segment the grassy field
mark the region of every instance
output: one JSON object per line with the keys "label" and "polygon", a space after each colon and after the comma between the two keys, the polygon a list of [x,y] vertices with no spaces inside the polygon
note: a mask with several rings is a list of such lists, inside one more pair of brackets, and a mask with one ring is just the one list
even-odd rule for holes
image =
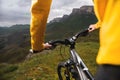
{"label": "grassy field", "polygon": [[[58,80],[56,70],[58,62],[65,60],[69,57],[68,50],[69,49],[64,46],[58,46],[57,48],[51,51],[44,51],[39,54],[33,56],[29,59],[24,61],[24,62],[17,64],[1,64],[0,67],[0,80]],[[94,75],[96,71],[96,67],[97,67],[95,60],[97,53],[99,45],[97,42],[81,42],[76,44],[76,50],[79,54],[88,67],[92,73]],[[60,56],[63,55],[62,57]]]}

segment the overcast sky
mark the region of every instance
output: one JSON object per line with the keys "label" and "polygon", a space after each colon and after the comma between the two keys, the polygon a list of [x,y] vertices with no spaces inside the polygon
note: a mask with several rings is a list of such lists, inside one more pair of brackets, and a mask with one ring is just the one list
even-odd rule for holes
{"label": "overcast sky", "polygon": [[[0,26],[9,26],[17,24],[29,24],[30,22],[30,12],[31,0],[0,0]],[[62,14],[69,14],[71,13],[73,8],[79,8],[84,5],[93,5],[92,0],[53,0],[51,7],[51,9],[48,20],[49,21],[56,17],[60,17],[64,15]]]}

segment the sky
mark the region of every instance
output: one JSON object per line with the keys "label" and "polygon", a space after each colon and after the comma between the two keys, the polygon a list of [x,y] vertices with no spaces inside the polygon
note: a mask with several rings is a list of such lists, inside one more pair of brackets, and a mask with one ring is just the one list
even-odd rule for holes
{"label": "sky", "polygon": [[[30,22],[30,12],[31,0],[0,0],[0,26],[9,26],[17,24],[29,24]],[[50,13],[48,18],[48,22],[54,18],[58,17],[62,17],[65,14],[69,14],[71,13],[73,8],[79,8],[84,5],[93,5],[92,0],[53,0],[52,3]]]}

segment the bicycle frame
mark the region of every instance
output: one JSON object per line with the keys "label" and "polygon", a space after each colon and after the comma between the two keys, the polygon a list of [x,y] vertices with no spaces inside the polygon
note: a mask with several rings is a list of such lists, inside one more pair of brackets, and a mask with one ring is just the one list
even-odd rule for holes
{"label": "bicycle frame", "polygon": [[[81,80],[94,80],[93,76],[92,75],[89,71],[87,67],[84,62],[83,62],[81,58],[75,50],[76,49],[71,49],[70,51],[71,57],[72,57],[74,62],[76,66],[76,67],[78,70],[78,74],[79,74]],[[79,68],[80,69],[78,69],[78,68]]]}

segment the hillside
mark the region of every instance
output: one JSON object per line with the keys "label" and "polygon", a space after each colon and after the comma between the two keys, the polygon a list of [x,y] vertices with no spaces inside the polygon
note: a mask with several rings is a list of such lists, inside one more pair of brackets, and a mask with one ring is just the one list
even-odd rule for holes
{"label": "hillside", "polygon": [[[0,57],[3,57],[1,58],[0,59],[0,63],[5,62],[10,63],[14,63],[23,61],[25,57],[28,53],[30,46],[30,38],[29,29],[29,25],[14,25],[10,27],[0,27]],[[86,28],[91,24],[96,22],[97,20],[95,16],[93,11],[93,7],[91,6],[84,6],[80,8],[74,8],[71,14],[67,15],[62,15],[64,16],[60,18],[56,18],[49,22],[47,25],[46,33],[45,38],[46,41],[56,39],[61,39],[69,37],[81,30]],[[85,38],[81,40],[86,41],[97,41],[98,43],[98,35],[98,31],[95,31],[92,35],[94,36],[89,36],[89,39]],[[97,38],[93,38],[96,37],[97,37]]]}
{"label": "hillside", "polygon": [[[63,45],[61,50],[61,47],[57,47],[57,48],[51,51],[45,51],[39,54],[35,55],[31,58],[21,63],[17,64],[0,64],[0,80],[58,80],[57,71],[57,65],[60,61],[67,60],[68,60],[69,56],[68,52],[69,52],[68,48],[65,48]],[[95,62],[96,53],[97,53],[99,45],[97,42],[79,42],[81,43],[77,43],[76,48],[77,52],[79,52],[79,54],[85,63],[88,67],[92,74],[94,75],[95,71],[96,73],[96,68],[97,66]]]}
{"label": "hillside", "polygon": [[29,25],[14,25],[10,27],[0,27],[1,28],[0,31],[0,58],[1,56],[0,61],[0,63],[4,62],[7,63],[5,62],[10,63],[14,63],[19,61],[19,62],[24,60],[25,56],[28,54],[28,50],[27,47],[30,46],[30,40],[29,29]]}
{"label": "hillside", "polygon": [[[57,80],[56,67],[59,61],[61,61],[65,59],[68,55],[66,49],[68,50],[68,48],[63,47],[61,51],[61,47],[59,47],[56,49],[51,51],[47,51],[41,52],[44,54],[38,54],[34,56],[28,60],[25,60],[26,56],[27,55],[30,48],[30,42],[29,25],[14,25],[10,27],[0,27],[0,80]],[[46,41],[56,39],[60,39],[67,38],[71,36],[79,31],[88,27],[89,25],[90,24],[95,23],[97,20],[94,14],[92,6],[84,6],[80,8],[74,8],[71,14],[67,15],[64,15],[64,16],[60,18],[56,18],[51,21],[51,22],[47,24],[47,28],[45,36],[46,36]],[[83,59],[94,75],[96,67],[95,59],[98,49],[99,45],[98,30],[96,30],[86,37],[79,38],[78,42],[76,46],[76,50],[79,52],[81,52],[80,54]],[[64,59],[61,57],[60,52],[64,53],[61,55],[65,56]]]}

